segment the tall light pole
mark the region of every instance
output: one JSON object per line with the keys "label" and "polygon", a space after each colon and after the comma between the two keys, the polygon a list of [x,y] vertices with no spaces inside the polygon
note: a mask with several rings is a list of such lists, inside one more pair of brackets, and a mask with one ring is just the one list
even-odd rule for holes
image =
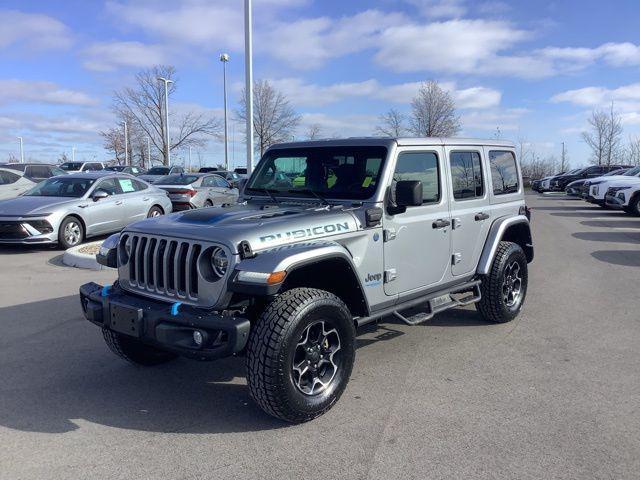
{"label": "tall light pole", "polygon": [[226,65],[230,58],[230,56],[226,53],[220,54],[220,60],[223,65],[223,85],[224,107],[224,141],[225,163],[225,170],[229,171],[229,159],[228,136],[228,123],[227,92],[226,69]]}
{"label": "tall light pole", "polygon": [[171,165],[170,158],[170,150],[169,123],[168,84],[175,81],[161,77],[157,77],[158,80],[164,82],[165,118],[165,131],[166,153],[166,157],[167,165]]}
{"label": "tall light pole", "polygon": [[250,174],[253,168],[253,152],[254,148],[253,141],[253,79],[252,56],[252,0],[245,0],[245,74],[246,80],[245,93],[246,115],[246,126],[247,166],[247,173]]}
{"label": "tall light pole", "polygon": [[124,132],[124,140],[125,160],[125,165],[129,165],[128,146],[128,135],[127,122],[125,121],[123,122]]}
{"label": "tall light pole", "polygon": [[75,153],[76,147],[72,147],[72,161],[75,162]]}
{"label": "tall light pole", "polygon": [[192,159],[192,148],[193,147],[189,146],[189,152],[188,163],[188,167],[187,172],[189,172],[191,171]]}
{"label": "tall light pole", "polygon": [[24,163],[24,155],[23,142],[23,138],[24,137],[21,136],[17,137],[19,139],[20,149],[20,163]]}

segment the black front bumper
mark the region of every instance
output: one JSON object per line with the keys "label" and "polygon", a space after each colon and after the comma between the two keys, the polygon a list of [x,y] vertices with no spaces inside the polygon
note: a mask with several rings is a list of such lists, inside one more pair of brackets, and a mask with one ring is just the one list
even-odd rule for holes
{"label": "black front bumper", "polygon": [[587,202],[598,205],[603,205],[605,204],[605,200],[603,199],[598,199],[590,195],[587,195],[587,197],[585,199]]}
{"label": "black front bumper", "polygon": [[614,195],[606,194],[605,197],[605,204],[611,208],[616,209],[622,209],[624,206],[624,200],[618,198]]}
{"label": "black front bumper", "polygon": [[[101,327],[136,338],[144,343],[191,358],[203,360],[211,360],[232,355],[245,349],[249,333],[250,323],[247,319],[194,308],[189,306],[166,303],[148,299],[126,292],[117,285],[107,288],[92,282],[80,286],[80,296],[83,312],[87,320]],[[196,330],[201,333],[203,340],[202,345],[196,345],[193,334]]]}

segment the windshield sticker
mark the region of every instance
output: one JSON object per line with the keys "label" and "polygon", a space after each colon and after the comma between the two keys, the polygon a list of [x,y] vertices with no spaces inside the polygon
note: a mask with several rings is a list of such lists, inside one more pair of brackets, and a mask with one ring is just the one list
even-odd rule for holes
{"label": "windshield sticker", "polygon": [[303,229],[299,229],[285,232],[266,235],[259,238],[262,243],[266,243],[281,240],[311,238],[327,234],[345,232],[350,231],[349,222],[342,222],[340,223],[330,224]]}

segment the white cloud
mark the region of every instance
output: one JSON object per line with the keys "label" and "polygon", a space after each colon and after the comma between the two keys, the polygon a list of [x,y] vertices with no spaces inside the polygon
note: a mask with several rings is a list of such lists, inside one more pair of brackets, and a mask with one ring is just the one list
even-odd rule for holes
{"label": "white cloud", "polygon": [[454,18],[463,16],[467,11],[464,0],[405,0],[410,4],[416,6],[423,15],[432,18]]}
{"label": "white cloud", "polygon": [[72,36],[70,30],[61,22],[49,16],[41,14],[24,13],[16,10],[0,10],[0,48],[15,47],[24,47],[31,50],[47,50],[68,48],[72,43]]}
{"label": "white cloud", "polygon": [[[401,104],[409,104],[419,90],[421,82],[413,82],[391,85],[382,85],[379,81],[372,79],[359,82],[350,82],[331,84],[325,86],[306,82],[300,78],[284,78],[280,79],[269,80],[273,87],[282,92],[298,107],[315,107],[324,106],[344,100],[357,97],[364,97],[383,100]],[[494,107],[500,104],[501,98],[501,92],[490,88],[480,86],[457,90],[455,82],[445,82],[440,84],[443,89],[450,92],[454,99],[458,108],[463,109],[486,108]]]}
{"label": "white cloud", "polygon": [[8,80],[0,80],[0,104],[27,102],[67,105],[92,105],[97,102],[84,92],[61,88],[54,83],[41,81],[26,81],[12,79]]}
{"label": "white cloud", "polygon": [[312,125],[319,125],[321,130],[321,137],[325,138],[334,137],[344,138],[354,136],[372,136],[378,120],[377,116],[371,115],[360,115],[356,114],[350,115],[341,115],[318,113],[304,113],[302,117],[300,132],[303,134],[308,127]]}
{"label": "white cloud", "polygon": [[120,67],[149,67],[167,62],[168,58],[166,49],[158,45],[150,45],[135,41],[123,41],[119,42],[111,42],[95,43],[89,46],[83,53],[86,58],[84,65],[88,70],[105,71],[110,71]]}
{"label": "white cloud", "polygon": [[640,103],[640,83],[635,83],[612,89],[592,86],[578,89],[570,90],[554,95],[550,100],[555,103],[566,102],[580,106],[595,107],[607,105],[614,102],[618,108],[631,109],[636,109]]}

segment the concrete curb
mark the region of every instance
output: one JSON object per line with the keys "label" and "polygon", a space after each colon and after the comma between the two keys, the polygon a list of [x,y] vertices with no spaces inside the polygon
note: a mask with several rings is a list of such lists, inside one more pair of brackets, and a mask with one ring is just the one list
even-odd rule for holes
{"label": "concrete curb", "polygon": [[66,265],[71,267],[95,270],[100,270],[108,268],[98,263],[95,255],[81,253],[80,250],[88,246],[101,245],[103,241],[99,241],[95,242],[92,242],[79,245],[66,250],[63,255],[62,262]]}

